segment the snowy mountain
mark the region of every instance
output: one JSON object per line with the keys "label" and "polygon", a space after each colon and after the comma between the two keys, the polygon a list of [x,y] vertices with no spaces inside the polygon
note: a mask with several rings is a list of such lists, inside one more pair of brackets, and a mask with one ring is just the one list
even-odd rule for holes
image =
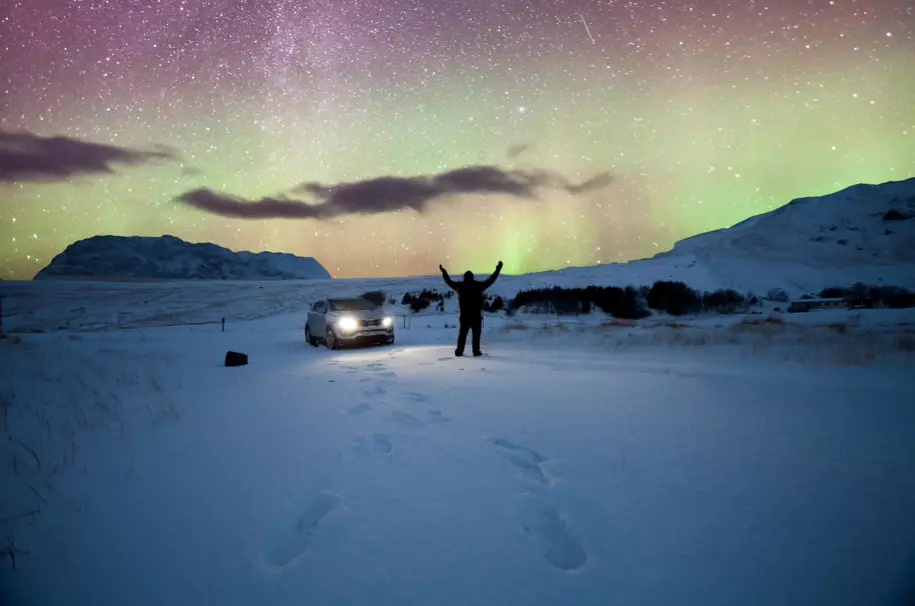
{"label": "snowy mountain", "polygon": [[794,295],[815,292],[825,287],[850,285],[856,282],[915,287],[915,177],[906,180],[875,185],[859,184],[828,195],[796,199],[772,211],[752,217],[731,227],[700,234],[677,242],[672,249],[648,259],[547,272],[525,276],[531,285],[553,284],[567,286],[594,284],[645,285],[658,280],[678,280],[700,289],[732,288],[765,294],[770,289],[784,289]]}
{"label": "snowy mountain", "polygon": [[75,242],[68,247],[35,276],[35,280],[54,279],[206,280],[329,279],[331,275],[313,257],[299,257],[291,254],[266,252],[254,253],[245,251],[235,252],[211,243],[190,243],[169,235],[159,237],[139,237],[97,236]]}

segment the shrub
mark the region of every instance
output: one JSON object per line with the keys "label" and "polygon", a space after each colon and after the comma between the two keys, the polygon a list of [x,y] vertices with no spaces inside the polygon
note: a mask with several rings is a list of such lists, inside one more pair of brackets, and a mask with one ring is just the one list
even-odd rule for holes
{"label": "shrub", "polygon": [[904,214],[896,210],[888,210],[883,216],[883,221],[900,221],[908,219]]}
{"label": "shrub", "polygon": [[415,313],[420,311],[429,307],[430,303],[429,299],[424,299],[416,297],[410,301],[409,306],[411,310]]}
{"label": "shrub", "polygon": [[703,305],[706,310],[714,310],[720,313],[732,313],[738,310],[738,308],[743,307],[746,301],[745,297],[741,294],[732,289],[723,289],[710,292],[706,292],[703,296]]}
{"label": "shrub", "polygon": [[433,290],[423,289],[420,293],[416,294],[408,292],[403,295],[402,301],[402,305],[409,306],[412,311],[416,312],[428,308],[433,301],[439,302],[438,309],[443,309],[444,294]]}
{"label": "shrub", "polygon": [[896,286],[869,286],[859,282],[849,287],[830,287],[823,289],[820,293],[821,298],[843,298],[855,305],[869,308],[881,306],[892,308],[906,308],[915,307],[915,294],[905,288]]}
{"label": "shrub", "polygon": [[588,287],[594,288],[592,300],[597,307],[616,318],[625,319],[640,319],[651,315],[644,307],[640,291],[630,286],[624,288],[614,287]]}
{"label": "shrub", "polygon": [[536,313],[556,313],[562,315],[590,313],[594,306],[615,317],[627,319],[639,319],[651,314],[642,306],[639,291],[631,287],[626,288],[590,286],[586,288],[564,288],[558,287],[520,291],[510,303],[509,310],[513,311],[522,308],[526,308]]}
{"label": "shrub", "polygon": [[510,304],[511,308],[516,309],[525,308],[536,313],[581,314],[581,289],[566,289],[558,287],[547,289],[539,289],[523,290],[517,293]]}
{"label": "shrub", "polygon": [[699,294],[682,282],[668,281],[658,281],[653,284],[648,294],[647,301],[649,308],[666,312],[672,315],[681,315],[698,312],[702,308]]}
{"label": "shrub", "polygon": [[484,299],[483,308],[484,311],[493,313],[502,310],[505,306],[504,301],[501,296],[489,296]]}
{"label": "shrub", "polygon": [[822,298],[845,298],[848,294],[848,289],[841,287],[828,287],[819,292],[819,296]]}

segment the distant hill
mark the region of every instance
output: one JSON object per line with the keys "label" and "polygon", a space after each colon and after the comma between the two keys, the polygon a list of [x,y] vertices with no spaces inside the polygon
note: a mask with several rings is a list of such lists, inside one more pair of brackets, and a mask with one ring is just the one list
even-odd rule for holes
{"label": "distant hill", "polygon": [[569,286],[593,284],[648,285],[657,280],[678,280],[700,289],[732,288],[764,294],[770,289],[780,288],[796,295],[814,292],[829,286],[844,286],[859,282],[915,288],[915,178],[875,185],[858,184],[824,196],[798,198],[772,211],[754,216],[731,227],[699,234],[675,243],[672,249],[647,259],[538,273],[524,276],[531,286],[550,284]]}
{"label": "distant hill", "polygon": [[190,243],[170,235],[158,237],[96,236],[72,243],[35,276],[36,280],[55,279],[140,280],[275,280],[298,279],[329,279],[331,274],[315,259],[284,253],[233,251],[211,243]]}

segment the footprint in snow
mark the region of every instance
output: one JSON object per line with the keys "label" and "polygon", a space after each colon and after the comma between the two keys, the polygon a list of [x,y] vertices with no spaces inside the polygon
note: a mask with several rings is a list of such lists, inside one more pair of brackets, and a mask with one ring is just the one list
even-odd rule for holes
{"label": "footprint in snow", "polygon": [[379,432],[361,435],[356,438],[353,445],[354,450],[359,454],[364,456],[389,454],[393,449],[393,445],[388,435]]}
{"label": "footprint in snow", "polygon": [[311,539],[319,530],[328,515],[342,507],[343,499],[340,495],[329,491],[322,491],[309,500],[294,509],[290,518],[278,526],[267,546],[266,553],[267,560],[276,567],[284,568],[300,557],[305,551]]}
{"label": "footprint in snow", "polygon": [[395,410],[391,412],[391,418],[397,423],[405,427],[412,428],[420,428],[426,425],[418,418],[403,411]]}
{"label": "footprint in snow", "polygon": [[407,392],[402,395],[406,399],[414,402],[421,403],[428,402],[430,399],[428,395],[423,393],[417,392]]}
{"label": "footprint in snow", "polygon": [[368,403],[359,403],[349,406],[346,410],[347,414],[353,416],[361,414],[368,411],[372,408]]}
{"label": "footprint in snow", "polygon": [[507,460],[520,470],[526,477],[541,484],[547,485],[551,485],[551,480],[543,470],[542,465],[548,460],[542,455],[536,451],[527,447],[519,445],[502,438],[493,438],[489,441],[495,446]]}
{"label": "footprint in snow", "polygon": [[530,495],[525,495],[519,498],[518,509],[524,531],[533,535],[542,545],[544,557],[549,564],[558,569],[565,572],[571,572],[580,569],[587,561],[587,554],[581,544],[572,533],[568,523],[564,516],[551,506]]}
{"label": "footprint in snow", "polygon": [[451,420],[451,418],[443,415],[442,411],[438,410],[428,410],[427,415],[429,421],[439,423],[447,422]]}
{"label": "footprint in snow", "polygon": [[376,372],[386,370],[386,366],[380,363],[370,363],[361,367],[365,370],[374,371]]}
{"label": "footprint in snow", "polygon": [[381,396],[387,393],[386,387],[381,383],[376,383],[370,387],[362,392],[364,397],[371,398]]}

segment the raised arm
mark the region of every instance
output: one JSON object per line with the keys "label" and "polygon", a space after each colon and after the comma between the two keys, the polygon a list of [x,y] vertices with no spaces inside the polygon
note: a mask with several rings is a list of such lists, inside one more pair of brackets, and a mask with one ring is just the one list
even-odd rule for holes
{"label": "raised arm", "polygon": [[441,270],[445,283],[451,288],[456,290],[456,285],[454,281],[450,277],[448,273],[442,265],[440,265],[439,268]]}
{"label": "raised arm", "polygon": [[497,265],[496,270],[492,275],[483,282],[483,290],[488,288],[493,285],[493,284],[499,276],[503,265],[502,261],[499,261]]}

